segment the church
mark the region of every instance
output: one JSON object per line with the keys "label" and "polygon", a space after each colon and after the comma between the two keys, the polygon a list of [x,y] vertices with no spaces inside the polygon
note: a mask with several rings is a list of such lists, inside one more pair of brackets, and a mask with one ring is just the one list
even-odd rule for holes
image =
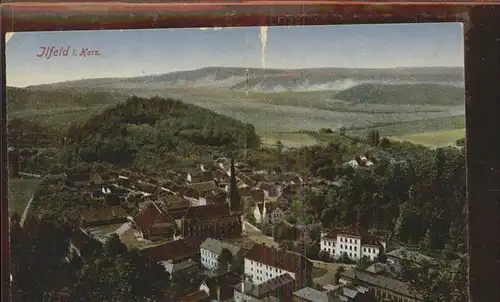
{"label": "church", "polygon": [[237,188],[236,175],[234,165],[234,159],[231,159],[230,181],[229,192],[227,199],[227,203],[223,204],[212,204],[201,206],[190,207],[182,218],[181,223],[181,230],[183,238],[197,237],[203,240],[210,237],[219,239],[236,237],[241,236],[243,228],[243,214],[242,201]]}

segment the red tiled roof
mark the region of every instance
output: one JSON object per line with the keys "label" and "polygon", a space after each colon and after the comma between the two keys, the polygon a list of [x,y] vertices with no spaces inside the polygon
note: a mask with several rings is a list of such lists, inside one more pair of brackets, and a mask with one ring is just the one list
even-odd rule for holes
{"label": "red tiled roof", "polygon": [[197,218],[201,219],[206,218],[210,218],[230,215],[230,210],[227,204],[210,204],[203,206],[193,206],[188,209],[184,217],[186,219],[190,219]]}
{"label": "red tiled roof", "polygon": [[134,221],[138,228],[143,232],[147,231],[154,225],[158,223],[168,223],[172,222],[172,219],[164,213],[152,202],[149,202],[134,219]]}
{"label": "red tiled roof", "polygon": [[199,247],[201,244],[201,239],[194,237],[186,239],[182,239],[168,242],[161,245],[146,248],[141,251],[143,255],[149,258],[154,261],[168,261],[170,260],[174,262],[189,258],[195,256],[199,251]]}
{"label": "red tiled roof", "polygon": [[308,266],[313,264],[303,256],[299,254],[283,250],[279,250],[274,248],[269,247],[263,244],[256,244],[246,253],[245,258],[264,264],[275,267],[294,273],[303,269],[308,264]]}

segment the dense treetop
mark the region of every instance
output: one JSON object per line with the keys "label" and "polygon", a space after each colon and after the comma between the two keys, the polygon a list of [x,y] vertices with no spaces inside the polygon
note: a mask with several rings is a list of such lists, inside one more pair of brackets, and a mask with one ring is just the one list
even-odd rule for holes
{"label": "dense treetop", "polygon": [[124,103],[119,104],[106,110],[101,114],[93,117],[82,126],[70,126],[66,139],[66,146],[74,159],[80,159],[86,161],[105,161],[119,164],[132,162],[138,153],[153,152],[157,154],[171,153],[187,158],[194,155],[198,155],[214,148],[229,150],[236,148],[254,148],[260,146],[260,140],[256,133],[253,125],[243,123],[235,119],[217,114],[207,109],[194,105],[171,99],[153,98],[149,99],[139,98],[134,96]]}

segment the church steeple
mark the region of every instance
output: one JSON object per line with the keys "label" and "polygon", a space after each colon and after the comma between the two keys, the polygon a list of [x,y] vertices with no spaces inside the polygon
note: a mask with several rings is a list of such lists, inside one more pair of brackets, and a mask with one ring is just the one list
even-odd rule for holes
{"label": "church steeple", "polygon": [[234,165],[234,160],[235,159],[231,158],[230,177],[230,181],[228,199],[229,206],[232,213],[239,213],[243,210],[242,207],[241,198],[239,194],[237,185],[235,168]]}

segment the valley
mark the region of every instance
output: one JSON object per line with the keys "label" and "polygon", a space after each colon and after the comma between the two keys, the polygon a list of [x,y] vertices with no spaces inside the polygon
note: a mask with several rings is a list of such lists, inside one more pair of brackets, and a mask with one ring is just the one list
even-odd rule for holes
{"label": "valley", "polygon": [[[162,75],[132,78],[90,79],[18,88],[8,88],[8,97],[15,100],[9,102],[9,117],[41,120],[45,124],[63,126],[84,121],[108,107],[124,101],[128,96],[151,97],[155,96],[178,99],[254,125],[258,134],[270,145],[279,140],[288,147],[313,144],[322,141],[301,132],[314,132],[321,128],[329,128],[335,131],[342,127],[348,128],[348,135],[365,136],[368,129],[377,130],[383,136],[403,139],[407,136],[432,131],[465,129],[463,90],[460,81],[461,70],[452,68],[427,70],[420,68],[401,71],[375,70],[365,73],[361,70],[327,69],[321,68],[286,72],[281,70],[250,69],[248,82],[245,91],[245,68],[218,68],[214,67]],[[453,135],[447,140],[445,135],[439,141],[439,146],[454,144],[457,135]],[[324,76],[333,70],[341,73],[336,75]],[[435,79],[434,85],[428,82]]]}

